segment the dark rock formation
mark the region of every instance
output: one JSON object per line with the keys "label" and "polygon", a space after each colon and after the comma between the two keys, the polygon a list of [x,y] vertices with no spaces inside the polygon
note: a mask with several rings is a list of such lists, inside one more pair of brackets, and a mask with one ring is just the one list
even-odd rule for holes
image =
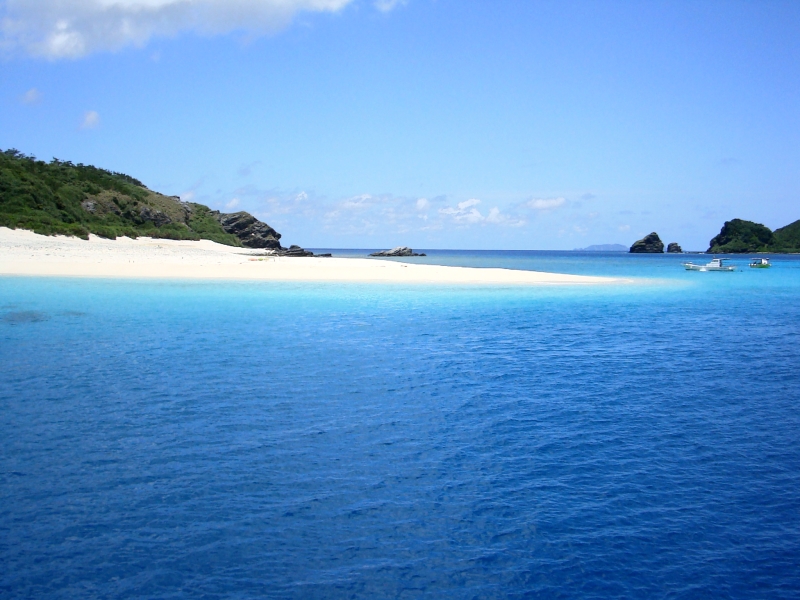
{"label": "dark rock formation", "polygon": [[652,232],[652,233],[639,240],[632,245],[629,252],[632,253],[664,253],[664,245],[656,232]]}
{"label": "dark rock formation", "polygon": [[236,236],[245,247],[270,250],[272,255],[291,257],[307,257],[314,256],[313,252],[304,249],[296,245],[292,245],[287,249],[280,245],[281,234],[267,224],[262,222],[249,213],[243,211],[227,214],[214,211],[213,215],[220,224],[225,232]]}
{"label": "dark rock formation", "polygon": [[279,256],[296,257],[305,257],[314,256],[313,252],[304,249],[296,245],[292,245],[287,249],[281,248],[276,252]]}
{"label": "dark rock formation", "polygon": [[681,246],[677,243],[672,242],[674,243],[669,243],[667,247],[667,253],[681,253],[683,252]]}
{"label": "dark rock formation", "polygon": [[139,210],[139,218],[143,223],[149,221],[153,223],[157,227],[172,223],[172,219],[168,215],[161,211],[147,206],[141,206]]}
{"label": "dark rock formation", "polygon": [[423,253],[420,254],[414,253],[412,249],[408,247],[396,247],[390,250],[381,251],[370,254],[369,256],[378,257],[398,257],[421,256],[427,256]]}
{"label": "dark rock formation", "polygon": [[279,241],[282,236],[268,225],[260,221],[250,214],[244,211],[228,214],[213,212],[214,216],[219,222],[225,232],[237,236],[245,247],[272,249],[282,249]]}

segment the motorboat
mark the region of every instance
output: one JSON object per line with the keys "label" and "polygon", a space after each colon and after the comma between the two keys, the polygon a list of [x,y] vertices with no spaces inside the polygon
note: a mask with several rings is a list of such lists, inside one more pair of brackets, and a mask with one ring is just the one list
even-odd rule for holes
{"label": "motorboat", "polygon": [[759,258],[752,258],[749,266],[752,268],[768,268],[772,266],[769,258],[757,257]]}
{"label": "motorboat", "polygon": [[710,262],[704,265],[700,265],[689,262],[683,264],[686,270],[706,272],[707,271],[734,271],[737,269],[733,266],[724,265],[724,258],[713,258]]}

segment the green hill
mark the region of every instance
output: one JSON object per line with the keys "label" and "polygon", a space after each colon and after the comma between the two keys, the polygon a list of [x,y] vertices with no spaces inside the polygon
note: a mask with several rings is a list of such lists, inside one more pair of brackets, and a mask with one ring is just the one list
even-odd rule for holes
{"label": "green hill", "polygon": [[0,151],[0,226],[28,229],[46,235],[64,234],[87,238],[89,233],[113,239],[119,236],[137,237],[142,236],[182,240],[208,239],[228,245],[241,246],[243,242],[237,236],[224,230],[218,219],[219,213],[199,204],[181,202],[179,198],[162,195],[148,189],[138,180],[127,175],[81,164],[75,164],[54,159],[48,163],[23,154],[16,150]]}
{"label": "green hill", "polygon": [[774,231],[774,244],[775,248],[785,252],[800,252],[800,220]]}
{"label": "green hill", "polygon": [[774,242],[772,231],[764,225],[739,219],[735,219],[725,222],[719,234],[711,240],[708,252],[713,253],[742,253],[764,251],[768,251]]}
{"label": "green hill", "polygon": [[800,221],[795,222],[774,232],[762,224],[739,219],[734,219],[725,222],[719,234],[710,240],[709,253],[742,253],[765,252],[779,253],[800,252]]}

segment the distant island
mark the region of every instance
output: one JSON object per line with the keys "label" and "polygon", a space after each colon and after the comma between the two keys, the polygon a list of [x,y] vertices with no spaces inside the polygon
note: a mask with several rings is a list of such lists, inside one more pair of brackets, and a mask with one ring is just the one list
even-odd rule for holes
{"label": "distant island", "polygon": [[598,244],[596,245],[591,245],[584,248],[577,248],[572,251],[597,252],[628,252],[628,247],[624,245],[620,244]]}
{"label": "distant island", "polygon": [[[710,240],[709,247],[706,253],[800,253],[800,220],[796,221],[791,224],[773,231],[761,224],[739,219],[734,219],[725,222],[719,234]],[[664,245],[656,232],[652,232],[643,238],[634,242],[629,251],[631,253],[664,253]],[[683,249],[675,242],[668,244],[667,253],[681,253]]]}
{"label": "distant island", "polygon": [[725,222],[719,234],[710,241],[709,253],[750,253],[759,252],[782,253],[795,253],[800,252],[800,220],[773,231],[760,223],[738,219]]}
{"label": "distant island", "polygon": [[285,249],[280,243],[281,234],[245,211],[225,214],[198,203],[182,202],[178,196],[167,196],[150,190],[140,181],[128,175],[90,166],[54,159],[48,163],[12,149],[0,152],[0,226],[30,230],[45,235],[67,235],[88,239],[89,233],[109,239],[125,236],[130,238],[145,237],[178,240],[210,240],[224,245],[263,249],[273,254],[292,256],[310,256],[314,254],[295,245]]}

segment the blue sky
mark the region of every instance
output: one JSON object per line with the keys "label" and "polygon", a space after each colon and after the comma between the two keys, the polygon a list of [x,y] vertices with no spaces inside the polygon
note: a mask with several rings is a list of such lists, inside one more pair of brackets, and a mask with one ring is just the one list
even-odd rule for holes
{"label": "blue sky", "polygon": [[689,249],[704,249],[725,220],[740,216],[775,228],[800,219],[800,2],[530,2],[450,0],[79,0],[0,0],[0,148],[15,148],[44,159],[55,157],[129,173],[157,191],[201,202],[224,211],[249,210],[281,232],[284,242],[311,247],[364,247],[568,249],[599,243],[630,243],[652,231]]}

